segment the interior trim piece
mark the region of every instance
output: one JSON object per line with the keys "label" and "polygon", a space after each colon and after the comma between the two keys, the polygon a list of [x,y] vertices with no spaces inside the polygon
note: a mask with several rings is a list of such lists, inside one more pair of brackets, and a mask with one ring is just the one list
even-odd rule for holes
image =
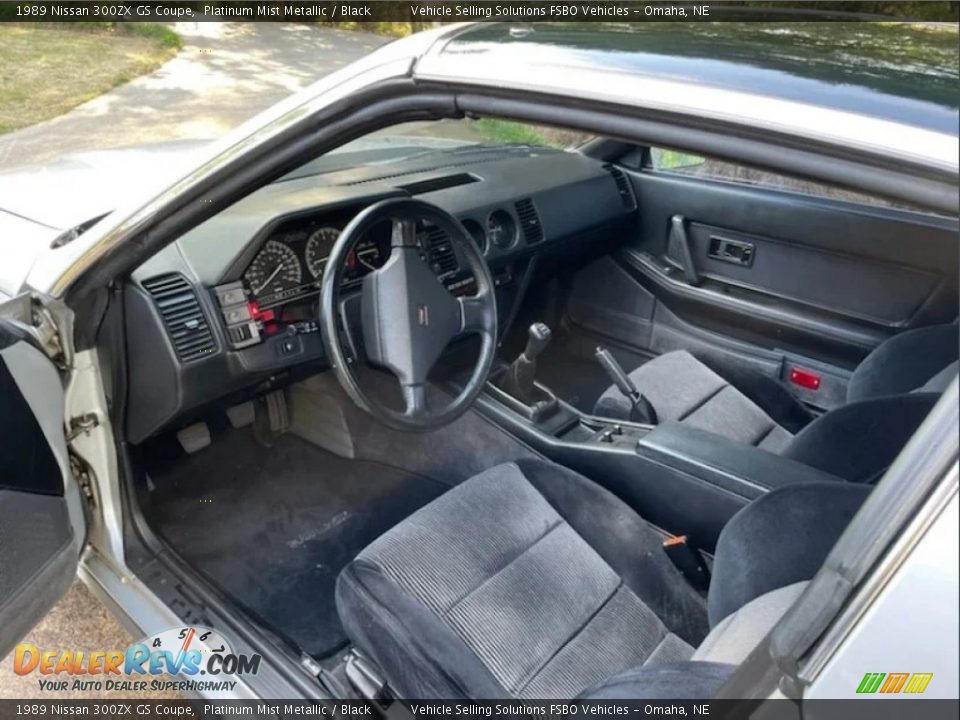
{"label": "interior trim piece", "polygon": [[[109,608],[111,614],[137,639],[139,633],[152,633],[184,623],[167,606],[136,577],[131,575],[120,575],[106,559],[92,548],[88,548],[77,571],[81,579],[94,595]],[[256,693],[243,678],[236,676],[231,679],[237,683],[232,691],[205,691],[203,698],[258,701],[262,696]]]}
{"label": "interior trim piece", "polygon": [[681,215],[672,215],[670,222],[671,224],[668,237],[668,258],[678,260],[688,285],[695,286],[699,285],[700,278],[693,260],[686,226],[688,221]]}
{"label": "interior trim piece", "polygon": [[735,313],[745,314],[809,333],[828,337],[838,342],[858,346],[868,351],[877,346],[886,336],[878,332],[873,333],[851,327],[841,330],[835,325],[793,313],[752,303],[702,287],[694,287],[666,276],[649,255],[630,248],[624,248],[619,256],[629,267],[654,283],[664,292],[696,302],[722,308]]}

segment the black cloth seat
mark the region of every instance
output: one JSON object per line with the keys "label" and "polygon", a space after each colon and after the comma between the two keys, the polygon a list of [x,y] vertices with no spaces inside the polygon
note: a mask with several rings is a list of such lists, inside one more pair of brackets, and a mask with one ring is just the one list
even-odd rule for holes
{"label": "black cloth seat", "polygon": [[[663,354],[628,373],[640,391],[652,403],[660,421],[677,421],[802,462],[853,482],[875,482],[904,445],[957,372],[960,344],[957,325],[948,323],[904,332],[880,344],[853,372],[847,390],[846,404],[817,418],[798,401],[783,383],[752,369],[745,369],[714,357],[696,357],[683,349]],[[627,419],[630,415],[630,402],[612,385],[600,397],[592,410],[597,416]]]}
{"label": "black cloth seat", "polygon": [[[699,595],[676,570],[662,549],[662,536],[612,494],[578,474],[548,462],[527,460],[496,466],[449,491],[377,539],[343,570],[337,584],[337,606],[344,628],[358,650],[376,663],[399,696],[410,698],[571,698],[579,695],[598,697],[710,697],[797,597],[867,493],[863,486],[830,483],[811,483],[783,489],[758,500],[733,519],[719,541],[714,579],[708,600]],[[790,528],[793,521],[809,527]]]}

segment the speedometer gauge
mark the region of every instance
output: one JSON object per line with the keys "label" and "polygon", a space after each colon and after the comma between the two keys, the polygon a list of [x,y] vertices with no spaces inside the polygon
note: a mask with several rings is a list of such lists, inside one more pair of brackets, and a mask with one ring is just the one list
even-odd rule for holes
{"label": "speedometer gauge", "polygon": [[255,296],[273,295],[296,287],[301,284],[302,268],[296,255],[288,245],[272,240],[267,242],[256,256],[244,275],[246,280]]}
{"label": "speedometer gauge", "polygon": [[305,260],[309,271],[315,279],[321,279],[330,251],[341,233],[338,229],[331,227],[323,227],[311,234],[307,242],[305,250]]}

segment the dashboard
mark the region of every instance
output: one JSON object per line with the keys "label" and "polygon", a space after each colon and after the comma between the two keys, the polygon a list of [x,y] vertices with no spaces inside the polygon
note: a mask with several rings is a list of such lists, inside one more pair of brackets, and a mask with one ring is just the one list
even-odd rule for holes
{"label": "dashboard", "polygon": [[[136,444],[173,423],[188,421],[200,408],[261,392],[296,375],[320,372],[327,366],[317,315],[318,296],[330,251],[345,226],[365,208],[386,198],[413,197],[435,204],[458,218],[486,258],[495,281],[501,333],[505,332],[541,266],[562,264],[567,254],[599,254],[637,219],[637,200],[622,173],[581,154],[520,146],[478,146],[475,150],[442,152],[282,180],[260,189],[182,236],[135,270],[125,288],[128,364],[131,373],[127,436]],[[361,236],[348,256],[341,293],[341,321],[353,327],[360,319],[360,286],[364,277],[383,265],[390,256],[391,226],[387,220]],[[421,254],[443,284],[455,295],[471,294],[475,286],[465,258],[441,229],[424,224],[417,228]]]}

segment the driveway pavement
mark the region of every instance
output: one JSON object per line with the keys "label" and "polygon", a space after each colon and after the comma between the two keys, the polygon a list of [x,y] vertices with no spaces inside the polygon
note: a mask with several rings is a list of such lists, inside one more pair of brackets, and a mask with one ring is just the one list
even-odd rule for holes
{"label": "driveway pavement", "polygon": [[[0,168],[51,161],[66,153],[104,149],[147,142],[189,139],[212,139],[320,77],[347,64],[378,47],[385,39],[374,35],[342,32],[306,25],[282,24],[182,23],[175,26],[185,43],[182,51],[163,67],[86,103],[60,117],[0,137]],[[75,584],[58,606],[24,639],[46,649],[97,650],[126,648],[133,639],[80,583]],[[0,698],[104,697],[101,693],[71,692],[41,695],[35,674],[22,677],[14,675],[12,654],[0,661]]]}
{"label": "driveway pavement", "polygon": [[[139,638],[132,638],[81,583],[77,580],[64,598],[24,640],[35,645],[41,650],[72,651],[81,650],[86,651],[124,650]],[[37,671],[19,677],[13,672],[13,652],[0,661],[0,699],[17,699],[40,698],[45,700],[64,699],[123,698],[123,693],[104,691],[84,691],[71,688],[75,678],[65,674],[57,676],[43,676]],[[39,691],[39,679],[68,680],[68,689],[61,691]],[[137,694],[138,698],[156,700],[178,698],[177,694],[167,691],[149,691]],[[81,681],[85,676],[77,676]]]}
{"label": "driveway pavement", "polygon": [[307,24],[277,23],[190,23],[176,23],[174,27],[183,40],[183,51],[159,69],[108,92],[54,119],[0,137],[0,168],[51,161],[69,152],[99,150],[149,142],[188,139],[213,139],[299,89],[365,55],[388,40],[372,34],[343,32]]}

